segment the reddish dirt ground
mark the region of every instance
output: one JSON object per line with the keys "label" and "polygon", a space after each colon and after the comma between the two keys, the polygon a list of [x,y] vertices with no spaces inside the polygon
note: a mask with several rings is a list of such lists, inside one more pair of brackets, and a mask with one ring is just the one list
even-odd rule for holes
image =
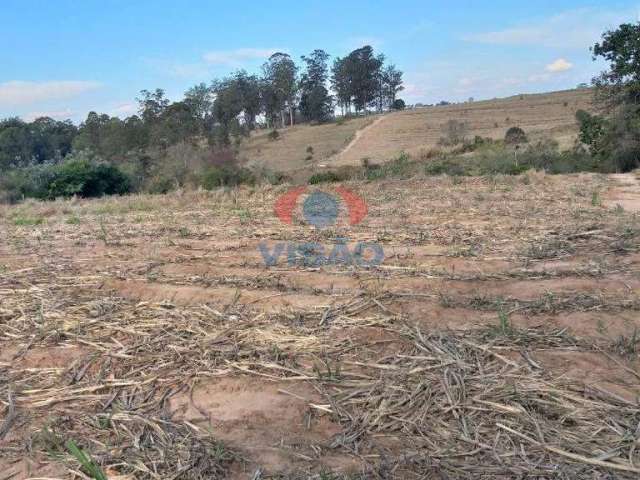
{"label": "reddish dirt ground", "polygon": [[[640,397],[636,330],[640,327],[639,220],[634,207],[640,189],[634,176],[548,176],[530,173],[525,176],[454,180],[447,177],[346,185],[367,200],[370,214],[361,224],[352,227],[344,222],[320,231],[304,224],[296,210],[294,226],[280,224],[271,209],[284,187],[149,197],[25,204],[0,210],[0,458],[5,478],[80,478],[82,468],[64,446],[66,440],[76,441],[113,478],[166,478],[184,463],[209,478],[311,478],[319,472],[372,475],[373,469],[383,478],[420,478],[426,471],[398,459],[417,441],[407,422],[403,430],[361,427],[357,443],[346,438],[358,429],[346,413],[343,389],[356,389],[406,360],[431,357],[415,351],[414,332],[480,342],[501,358],[524,363],[555,385],[571,379],[586,393],[599,388],[631,410]],[[343,236],[352,250],[357,241],[378,242],[386,251],[383,264],[369,269],[351,265],[289,265],[284,255],[275,266],[265,266],[258,242],[318,242],[330,248]],[[34,226],[15,225],[17,216],[45,219]],[[612,458],[611,453],[583,451],[583,458]],[[561,456],[552,460],[563,466],[583,463]],[[610,475],[632,474],[595,465]],[[492,466],[484,478],[502,478]],[[512,433],[511,442],[523,441]]]}

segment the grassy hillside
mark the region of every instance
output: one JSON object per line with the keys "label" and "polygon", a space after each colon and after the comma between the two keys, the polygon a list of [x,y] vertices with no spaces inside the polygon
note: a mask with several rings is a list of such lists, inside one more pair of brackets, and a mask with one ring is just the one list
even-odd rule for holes
{"label": "grassy hillside", "polygon": [[[279,137],[276,141],[269,138],[269,131],[261,130],[253,134],[248,141],[243,142],[240,151],[240,159],[250,165],[263,165],[271,169],[281,171],[291,171],[310,168],[314,164],[322,164],[342,150],[354,139],[356,132],[375,120],[376,116],[370,116],[365,118],[355,118],[341,122],[318,125],[301,125],[279,130]],[[312,159],[307,159],[311,155],[307,150],[309,146],[313,148]]]}
{"label": "grassy hillside", "polygon": [[[274,141],[268,139],[268,132],[262,131],[254,135],[241,147],[240,157],[251,164],[261,164],[274,170],[291,172],[310,170],[314,163],[334,166],[359,164],[364,157],[376,163],[381,163],[397,156],[399,152],[415,153],[436,148],[442,133],[442,127],[449,120],[454,119],[468,123],[470,137],[477,135],[498,139],[503,138],[507,129],[512,126],[519,126],[525,130],[530,139],[549,137],[559,142],[561,148],[570,148],[578,134],[575,113],[578,109],[592,110],[592,90],[585,89],[530,95],[521,95],[508,98],[447,106],[421,108],[378,116],[352,119],[340,124],[336,123],[316,126],[302,125],[280,131],[280,138]],[[307,160],[309,146],[313,147],[313,160]]]}
{"label": "grassy hillside", "polygon": [[438,141],[442,135],[442,127],[449,120],[454,119],[468,123],[470,137],[477,135],[498,139],[503,138],[508,127],[518,126],[524,129],[529,138],[550,137],[559,142],[561,148],[569,148],[573,143],[577,134],[577,126],[574,113],[579,109],[592,110],[592,90],[584,89],[533,95],[522,95],[503,99],[437,107],[430,107],[389,114],[361,135],[350,149],[332,159],[333,165],[351,165],[360,163],[361,159],[366,157],[376,162],[386,161],[404,150],[408,153],[415,153],[437,147]]}

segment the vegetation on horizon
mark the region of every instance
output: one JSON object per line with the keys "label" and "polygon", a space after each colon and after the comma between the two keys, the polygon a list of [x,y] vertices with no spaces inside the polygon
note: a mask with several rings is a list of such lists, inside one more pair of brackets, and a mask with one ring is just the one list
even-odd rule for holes
{"label": "vegetation on horizon", "polygon": [[[181,101],[170,102],[161,89],[140,92],[139,113],[123,120],[94,112],[78,127],[67,121],[40,118],[30,123],[14,118],[0,121],[0,201],[16,201],[28,197],[48,199],[64,196],[95,196],[141,191],[160,193],[188,185],[208,188],[254,182],[261,176],[272,182],[283,181],[284,175],[265,171],[259,175],[240,166],[237,155],[239,146],[252,130],[261,127],[269,129],[268,139],[275,142],[281,138],[277,128],[301,122],[320,123],[332,120],[336,106],[346,115],[374,110],[404,109],[404,102],[396,96],[402,89],[402,73],[392,65],[385,65],[385,57],[366,45],[335,61],[329,69],[329,54],[319,49],[302,58],[303,70],[285,53],[274,53],[263,66],[261,77],[240,70],[222,79],[192,87]],[[516,125],[509,128],[502,142],[480,137],[469,140],[469,124],[452,118],[443,125],[439,144],[445,151],[429,152],[419,159],[404,155],[384,166],[364,165],[366,179],[403,175],[408,164],[429,160],[423,170],[427,174],[479,175],[499,173],[519,173],[531,168],[557,173],[584,171],[610,172],[634,170],[640,162],[640,47],[637,43],[639,24],[622,24],[617,30],[604,32],[601,42],[592,47],[594,59],[600,56],[610,63],[609,69],[593,80],[600,114],[594,114],[581,110],[575,114],[581,132],[573,149],[563,152],[551,141],[530,142],[526,132]],[[339,181],[344,175],[327,171],[313,175],[310,182]],[[316,164],[312,150],[306,154],[306,161]]]}

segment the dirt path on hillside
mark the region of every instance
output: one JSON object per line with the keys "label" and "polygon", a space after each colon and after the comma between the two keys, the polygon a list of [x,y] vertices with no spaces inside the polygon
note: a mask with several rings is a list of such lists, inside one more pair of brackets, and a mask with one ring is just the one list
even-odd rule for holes
{"label": "dirt path on hillside", "polygon": [[612,207],[619,205],[626,211],[633,212],[640,212],[640,178],[636,172],[621,174],[613,174],[609,176],[617,183],[608,193],[605,199],[605,204]]}
{"label": "dirt path on hillside", "polygon": [[374,128],[384,120],[388,117],[385,116],[381,116],[375,120],[371,123],[363,128],[355,132],[354,138],[352,140],[344,149],[335,155],[329,158],[327,163],[334,165],[341,165],[345,163],[343,161],[348,152],[357,144],[358,144],[363,135],[364,135]]}

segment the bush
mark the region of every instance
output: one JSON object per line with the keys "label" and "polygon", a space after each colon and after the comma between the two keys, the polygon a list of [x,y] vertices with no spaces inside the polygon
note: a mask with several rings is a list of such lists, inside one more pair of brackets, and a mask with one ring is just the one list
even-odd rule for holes
{"label": "bush", "polygon": [[199,182],[202,187],[209,190],[225,186],[237,186],[243,184],[255,185],[255,177],[251,171],[245,168],[233,166],[212,166],[207,168],[201,173]]}
{"label": "bush", "polygon": [[497,143],[491,138],[487,137],[483,137],[476,135],[471,142],[465,140],[462,145],[454,149],[452,153],[466,153],[475,151],[486,147],[490,148]]}
{"label": "bush", "polygon": [[370,168],[366,170],[366,176],[368,180],[373,180],[390,177],[397,178],[401,178],[410,176],[413,170],[409,155],[404,152],[401,152],[398,157],[391,161],[381,165],[377,168],[374,169]]}
{"label": "bush", "polygon": [[132,189],[128,176],[115,166],[103,163],[94,163],[86,153],[82,153],[59,164],[46,164],[30,167],[11,170],[0,180],[0,200],[7,202],[15,202],[25,198],[54,199],[58,197],[67,197],[75,195],[82,197],[97,197],[105,195],[129,193]]}
{"label": "bush", "polygon": [[516,145],[526,143],[528,142],[526,135],[523,129],[515,126],[508,129],[505,135],[505,143],[509,145]]}
{"label": "bush", "polygon": [[468,174],[467,170],[463,164],[447,159],[439,159],[425,164],[425,174],[430,175],[438,175],[463,176]]}
{"label": "bush", "polygon": [[309,178],[308,183],[312,185],[323,183],[333,183],[343,181],[346,179],[341,175],[334,171],[328,171],[324,172],[320,172],[314,174]]}
{"label": "bush", "polygon": [[267,136],[269,140],[274,141],[278,140],[280,137],[280,135],[278,131],[274,129],[269,132]]}
{"label": "bush", "polygon": [[392,109],[397,110],[403,110],[406,108],[406,104],[404,100],[400,99],[396,99],[393,103],[392,105]]}
{"label": "bush", "polygon": [[104,195],[123,194],[131,192],[131,186],[128,178],[116,166],[105,164],[95,164],[85,159],[71,159],[55,167],[52,176],[45,189],[39,196],[42,198],[51,199],[76,195],[83,197],[99,197]]}
{"label": "bush", "polygon": [[173,190],[176,186],[175,181],[170,178],[166,177],[156,177],[149,182],[147,189],[149,193],[154,194],[165,194]]}
{"label": "bush", "polygon": [[587,145],[592,155],[603,153],[605,145],[604,143],[606,135],[608,124],[605,119],[596,115],[593,115],[583,110],[578,110],[575,115],[580,129],[579,139],[583,144]]}
{"label": "bush", "polygon": [[442,131],[443,135],[438,142],[443,145],[450,146],[456,145],[465,142],[469,129],[468,124],[454,119],[451,119],[442,126]]}
{"label": "bush", "polygon": [[39,165],[31,167],[12,169],[0,178],[0,203],[15,203],[26,198],[38,198],[42,197],[53,174],[53,169],[51,165]]}

